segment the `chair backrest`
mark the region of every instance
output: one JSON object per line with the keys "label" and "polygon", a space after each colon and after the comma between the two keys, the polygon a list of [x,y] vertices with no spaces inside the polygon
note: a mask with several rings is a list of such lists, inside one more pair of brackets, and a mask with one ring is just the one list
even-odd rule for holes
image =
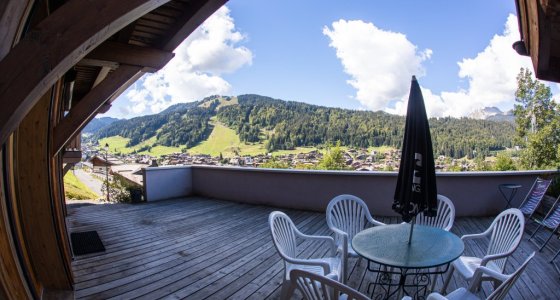
{"label": "chair backrest", "polygon": [[326,220],[329,228],[333,229],[334,228],[338,229],[348,234],[348,240],[351,241],[356,234],[365,229],[368,223],[367,217],[371,214],[370,213],[367,206],[363,200],[353,195],[344,194],[333,198],[329,203],[326,212]]}
{"label": "chair backrest", "polygon": [[282,258],[288,257],[291,258],[296,258],[297,254],[297,247],[296,241],[295,226],[292,221],[287,215],[282,212],[278,211],[272,211],[269,216],[269,224],[272,236],[273,242],[277,250]]}
{"label": "chair backrest", "polygon": [[505,298],[511,288],[523,273],[528,264],[532,259],[535,255],[534,251],[517,270],[509,276],[509,278],[504,281],[493,293],[489,295],[488,300],[500,300]]}
{"label": "chair backrest", "polygon": [[552,180],[541,179],[543,178],[537,178],[519,208],[524,215],[532,215],[535,211],[539,205],[543,198]]}
{"label": "chair backrest", "polygon": [[350,287],[334,280],[317,274],[302,270],[295,269],[290,272],[291,286],[290,291],[293,293],[296,287],[300,290],[305,300],[336,300],[340,298],[341,294],[344,294],[348,300],[369,300],[369,297]]}
{"label": "chair backrest", "polygon": [[455,216],[455,208],[451,200],[445,196],[437,194],[437,199],[438,204],[437,209],[437,216],[433,217],[424,216],[424,212],[420,212],[416,217],[415,223],[420,225],[424,225],[428,226],[435,227],[448,231],[452,228],[454,222]]}
{"label": "chair backrest", "polygon": [[542,225],[550,229],[555,229],[559,227],[560,223],[560,197],[559,195],[557,199],[550,210],[547,214],[542,221]]}
{"label": "chair backrest", "polygon": [[[523,235],[525,222],[524,216],[519,209],[514,208],[510,208],[499,214],[494,220],[490,226],[491,236],[487,252],[488,255],[507,253],[512,253],[518,246]],[[493,261],[500,269],[503,272],[507,260],[507,256],[503,258],[494,260]]]}

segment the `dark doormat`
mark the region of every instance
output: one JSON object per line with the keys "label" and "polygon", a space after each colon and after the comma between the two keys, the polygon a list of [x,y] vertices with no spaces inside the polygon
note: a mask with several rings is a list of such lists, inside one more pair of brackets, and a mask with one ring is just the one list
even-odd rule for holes
{"label": "dark doormat", "polygon": [[81,255],[99,252],[105,251],[104,245],[98,235],[97,231],[88,231],[84,232],[75,232],[71,233],[71,238],[72,248],[74,255]]}

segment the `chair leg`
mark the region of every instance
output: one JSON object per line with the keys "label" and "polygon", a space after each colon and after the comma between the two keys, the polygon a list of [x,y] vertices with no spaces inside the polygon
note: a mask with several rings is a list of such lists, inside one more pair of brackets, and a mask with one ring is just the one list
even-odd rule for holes
{"label": "chair leg", "polygon": [[532,239],[536,234],[542,226],[540,223],[531,235],[530,235],[529,239]]}
{"label": "chair leg", "polygon": [[291,281],[289,280],[284,280],[282,284],[281,290],[280,297],[281,300],[289,300],[291,296],[290,293],[291,285]]}
{"label": "chair leg", "polygon": [[542,245],[539,249],[539,252],[542,251],[551,238],[554,236],[555,231],[552,231],[549,236]]}
{"label": "chair leg", "polygon": [[557,256],[560,255],[560,248],[550,260],[549,263],[553,263],[554,259],[556,259]]}
{"label": "chair leg", "polygon": [[[432,277],[432,281],[431,285],[430,292],[434,292],[435,287],[437,280],[437,275],[439,274],[433,274]],[[441,269],[440,267],[436,267],[435,270],[436,273],[440,271]]]}
{"label": "chair leg", "polygon": [[440,294],[445,295],[448,285],[451,280],[454,271],[454,267],[455,266],[451,265],[447,274],[447,276],[444,281],[443,285],[440,291]]}
{"label": "chair leg", "polygon": [[339,280],[341,283],[346,284],[347,282],[348,271],[347,273],[348,265],[348,256],[347,256],[343,258],[343,264],[340,269],[341,269],[341,274],[338,275],[340,276]]}

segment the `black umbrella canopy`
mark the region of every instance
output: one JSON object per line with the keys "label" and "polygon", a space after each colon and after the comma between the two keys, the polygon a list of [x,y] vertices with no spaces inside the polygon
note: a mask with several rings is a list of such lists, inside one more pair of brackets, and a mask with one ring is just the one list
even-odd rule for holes
{"label": "black umbrella canopy", "polygon": [[424,211],[425,216],[436,216],[437,212],[437,196],[435,170],[431,138],[428,120],[421,91],[415,76],[412,79],[408,103],[404,137],[402,147],[401,158],[393,205],[393,209],[397,212],[402,215],[403,221],[410,222],[418,213]]}

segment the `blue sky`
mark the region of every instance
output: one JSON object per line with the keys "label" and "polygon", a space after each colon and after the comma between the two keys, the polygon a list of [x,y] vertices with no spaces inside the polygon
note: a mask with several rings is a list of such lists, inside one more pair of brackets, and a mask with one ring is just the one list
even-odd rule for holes
{"label": "blue sky", "polygon": [[292,100],[327,106],[366,110],[382,110],[393,113],[404,114],[411,75],[416,75],[422,87],[428,113],[432,116],[464,116],[476,109],[486,106],[496,106],[503,110],[512,109],[514,100],[515,79],[520,67],[531,67],[529,58],[517,55],[510,45],[519,38],[514,1],[404,1],[266,0],[231,0],[212,16],[175,51],[176,57],[158,73],[146,75],[116,100],[111,110],[104,115],[122,118],[156,113],[175,103],[195,101],[214,94],[233,95],[252,93],[285,100]]}

